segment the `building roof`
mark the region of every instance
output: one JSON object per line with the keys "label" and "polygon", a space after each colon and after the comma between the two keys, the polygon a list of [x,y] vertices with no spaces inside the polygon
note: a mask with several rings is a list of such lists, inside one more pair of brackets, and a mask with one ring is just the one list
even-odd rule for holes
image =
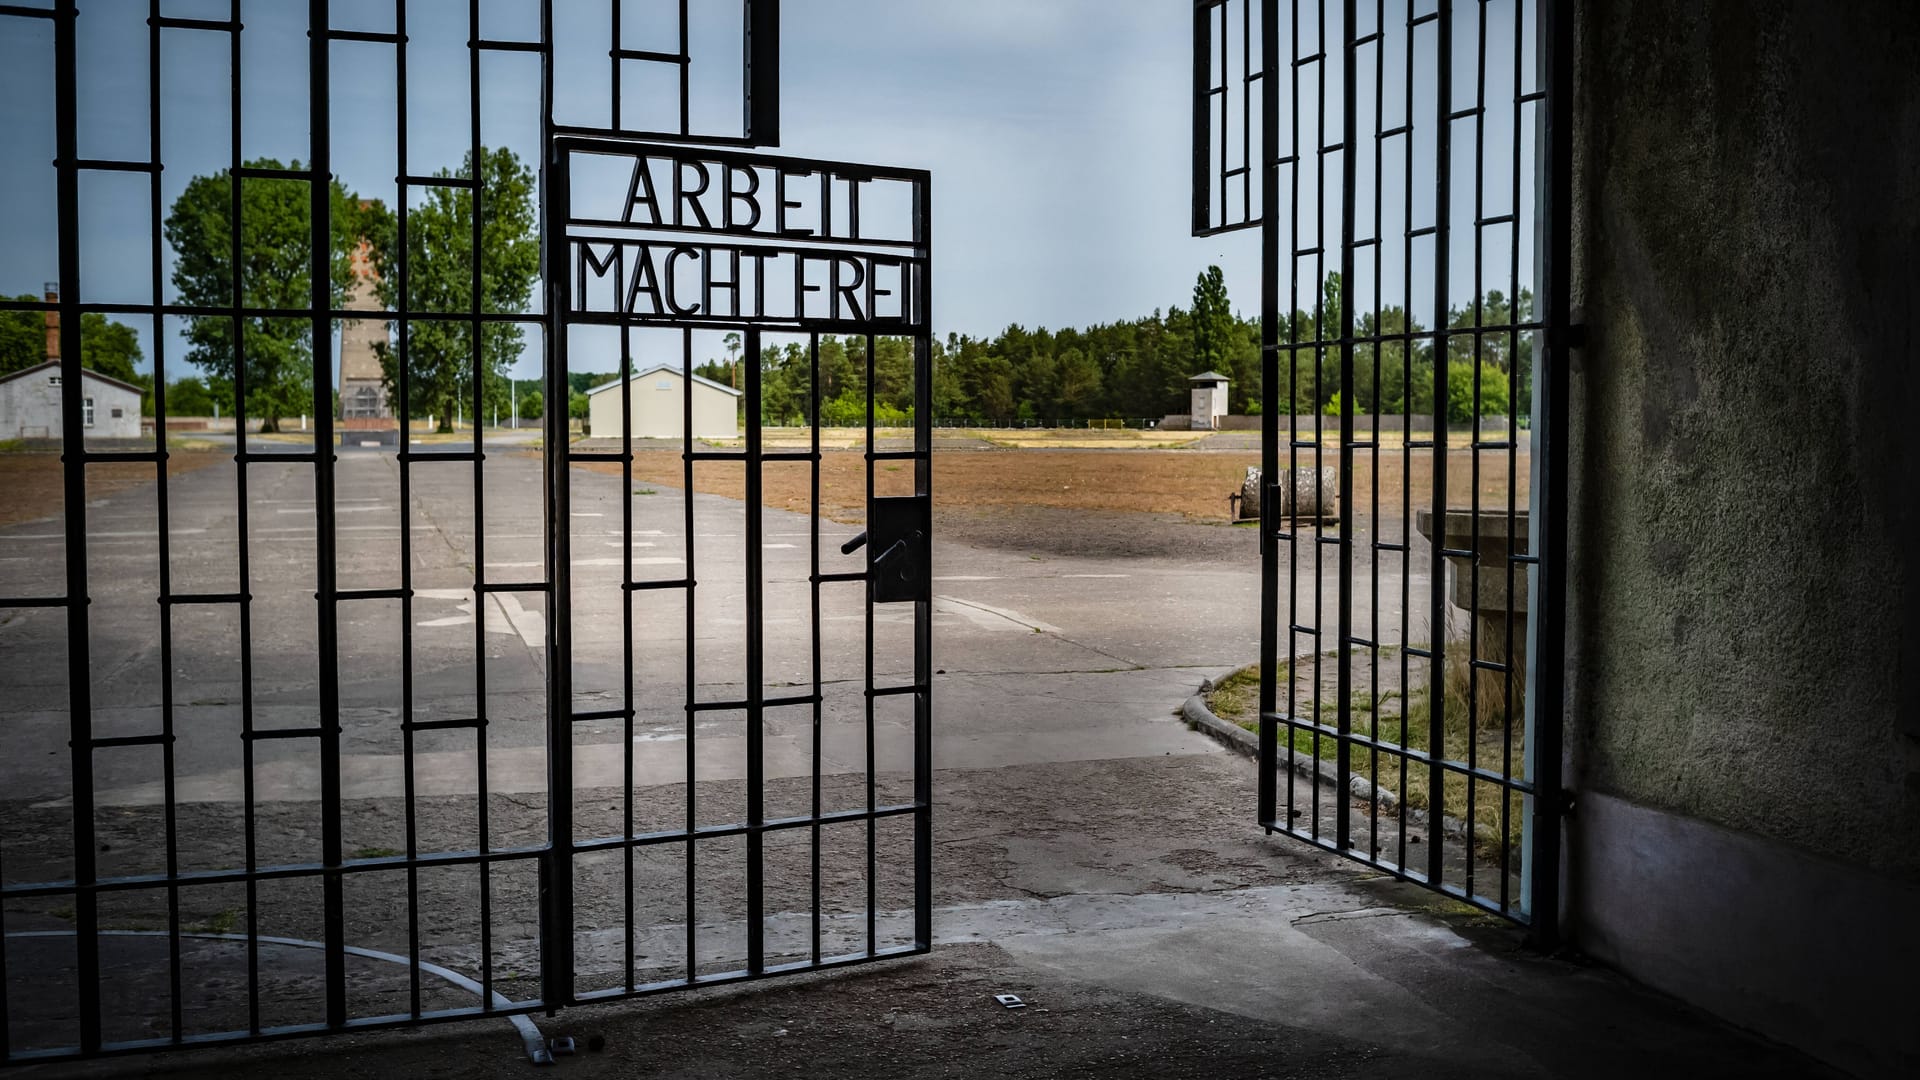
{"label": "building roof", "polygon": [[[646,368],[637,370],[631,375],[629,381],[636,381],[657,373],[665,373],[676,376],[684,374],[680,368],[664,363],[657,363]],[[695,374],[691,377],[696,383],[738,397],[744,393],[739,390]],[[592,388],[586,392],[589,396],[611,389],[617,389],[621,383],[617,379]]]}
{"label": "building roof", "polygon": [[1190,377],[1189,382],[1229,382],[1229,377],[1213,371],[1209,371]]}
{"label": "building roof", "polygon": [[[104,375],[92,369],[82,368],[83,377],[101,382],[139,394],[146,393],[143,388]],[[49,360],[4,376],[0,376],[0,383],[14,380],[45,369],[59,370],[60,362]]]}

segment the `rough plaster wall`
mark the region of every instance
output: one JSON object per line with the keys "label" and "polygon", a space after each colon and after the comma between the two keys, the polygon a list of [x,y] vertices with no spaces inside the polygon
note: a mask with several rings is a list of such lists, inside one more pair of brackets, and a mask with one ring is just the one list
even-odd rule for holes
{"label": "rough plaster wall", "polygon": [[1575,295],[1589,328],[1572,384],[1570,783],[1856,861],[1907,880],[1920,879],[1920,797],[1914,739],[1920,704],[1914,570],[1920,478],[1915,307],[1920,296],[1920,4],[1907,0],[1591,0],[1581,5],[1575,201]]}

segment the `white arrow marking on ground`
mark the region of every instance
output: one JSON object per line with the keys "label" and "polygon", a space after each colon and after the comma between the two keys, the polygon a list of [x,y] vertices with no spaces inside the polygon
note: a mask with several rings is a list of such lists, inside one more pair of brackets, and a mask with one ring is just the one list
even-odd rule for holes
{"label": "white arrow marking on ground", "polygon": [[[530,647],[544,646],[544,618],[540,612],[527,610],[512,593],[490,593],[485,630],[489,633],[516,634]],[[461,614],[417,622],[419,627],[440,627],[470,625],[474,622],[475,605],[471,589],[420,589],[415,591],[416,598],[457,600],[456,608]]]}

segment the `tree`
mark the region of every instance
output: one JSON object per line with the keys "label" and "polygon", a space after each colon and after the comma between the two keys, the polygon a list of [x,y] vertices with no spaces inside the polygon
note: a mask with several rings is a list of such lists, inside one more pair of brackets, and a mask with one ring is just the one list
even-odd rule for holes
{"label": "tree", "polygon": [[1475,404],[1474,367],[1471,360],[1455,360],[1448,362],[1448,420],[1450,424],[1471,425],[1477,419],[1504,418],[1508,410],[1509,398],[1508,373],[1488,361],[1481,364],[1478,409],[1476,414]]}
{"label": "tree", "polygon": [[[311,305],[312,230],[309,184],[293,180],[243,177],[240,187],[239,267],[233,266],[233,178],[226,172],[193,178],[173,204],[164,225],[165,237],[177,255],[171,278],[183,305],[226,308],[234,303],[237,270],[240,306],[247,309],[305,310]],[[244,377],[246,409],[262,420],[262,431],[276,431],[278,417],[311,411],[313,347],[311,319],[243,316],[239,350],[235,346],[233,320],[223,315],[187,316],[188,361],[204,369],[212,382],[238,385]],[[362,209],[336,179],[330,182],[330,304],[342,307],[352,281],[351,254],[362,231]],[[282,169],[280,161],[263,158],[246,162],[248,168]],[[236,350],[245,362],[236,364]]]}
{"label": "tree", "polygon": [[1193,293],[1193,308],[1191,316],[1193,358],[1187,375],[1196,375],[1206,371],[1220,372],[1231,366],[1232,341],[1237,331],[1221,269],[1216,265],[1211,265],[1198,276]]}
{"label": "tree", "polygon": [[540,390],[529,390],[519,396],[518,405],[519,415],[522,420],[538,420],[542,418],[544,406],[544,397]]}
{"label": "tree", "polygon": [[738,354],[742,347],[742,338],[738,332],[729,332],[722,338],[728,355],[728,365],[730,380],[729,385],[735,389],[739,389],[738,374],[736,365]]}
{"label": "tree", "polygon": [[217,403],[225,413],[231,414],[231,402],[229,398],[216,394],[200,377],[185,377],[169,383],[166,389],[166,406],[169,416],[211,416]]}
{"label": "tree", "polygon": [[[82,366],[123,382],[137,382],[137,365],[144,360],[137,333],[131,327],[94,312],[85,312],[80,317],[80,353]],[[4,310],[0,312],[0,377],[47,361],[45,315],[42,311]],[[19,301],[33,302],[41,299],[30,294],[11,298]]]}
{"label": "tree", "polygon": [[[479,150],[479,251],[474,248],[474,188],[465,186],[428,185],[426,202],[408,212],[406,242],[408,310],[425,313],[473,312],[476,299],[480,313],[518,313],[526,309],[540,271],[535,176],[509,148]],[[525,334],[519,325],[507,322],[481,322],[477,351],[473,324],[456,320],[411,320],[407,341],[390,344],[381,357],[389,394],[397,401],[400,358],[406,357],[410,402],[439,418],[439,430],[451,432],[458,404],[474,400],[474,379],[478,377],[481,404],[504,405],[508,367],[520,356]],[[366,223],[379,275],[379,294],[384,304],[398,307],[398,275],[390,269],[399,243],[397,218],[383,211]],[[470,150],[457,171],[438,170],[438,179],[475,179],[475,156]]]}

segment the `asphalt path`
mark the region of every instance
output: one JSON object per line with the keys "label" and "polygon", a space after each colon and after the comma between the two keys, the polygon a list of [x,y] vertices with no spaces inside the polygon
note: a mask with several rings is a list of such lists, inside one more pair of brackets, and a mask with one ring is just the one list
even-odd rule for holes
{"label": "asphalt path", "polygon": [[[335,507],[337,587],[346,590],[414,589],[413,600],[359,599],[338,604],[345,795],[401,795],[406,771],[400,721],[448,723],[485,718],[486,776],[493,791],[545,790],[545,602],[539,592],[474,591],[475,586],[539,582],[544,574],[542,471],[534,453],[503,448],[480,466],[458,461],[415,463],[403,509],[398,458],[390,450],[341,453]],[[1159,752],[1213,753],[1212,745],[1171,722],[1167,711],[1193,686],[1257,655],[1258,564],[1253,560],[1046,557],[935,541],[936,766],[949,769]],[[163,730],[165,701],[173,706],[175,798],[191,802],[240,800],[245,702],[255,729],[291,730],[315,724],[318,702],[317,524],[310,465],[263,462],[247,466],[247,627],[233,603],[160,604],[160,519],[152,486],[124,492],[89,505],[90,644],[95,736],[133,736]],[[586,753],[584,747],[632,743],[636,785],[683,781],[690,735],[701,780],[744,776],[744,715],[686,711],[686,704],[745,698],[747,508],[733,500],[695,495],[689,549],[683,492],[642,484],[623,498],[619,477],[574,472],[571,513],[576,710],[634,709],[634,722],[585,721],[574,730],[581,787],[625,782],[625,753]],[[14,747],[0,773],[12,797],[55,801],[68,794],[65,617],[58,609],[15,609],[0,616],[0,639],[9,657],[0,708]],[[169,587],[174,594],[225,595],[241,591],[237,470],[225,464],[170,479],[166,520]],[[807,693],[812,682],[811,553],[817,530],[805,515],[761,510],[766,695]],[[865,623],[859,583],[821,586],[821,674],[827,721],[824,772],[864,771]],[[0,594],[59,595],[65,563],[57,520],[0,530]],[[254,800],[316,799],[318,762],[312,739],[254,741]],[[445,794],[477,788],[475,731],[421,732],[414,741],[416,791]],[[152,747],[96,755],[97,801],[107,805],[157,803],[165,792]],[[911,680],[912,606],[876,606],[872,681],[879,687]],[[766,732],[769,775],[809,775],[810,709],[773,709]],[[838,551],[858,527],[822,520],[817,531],[823,573],[860,570],[864,557]],[[624,629],[622,580],[629,556],[636,581],[696,578],[690,625],[687,589],[633,592],[631,630]],[[899,768],[911,726],[883,706],[878,749],[883,769]],[[171,685],[162,680],[162,620],[171,618]],[[1331,564],[1321,567],[1325,626],[1335,597]],[[1398,597],[1398,578],[1382,578],[1382,595]],[[631,633],[631,697],[623,639]]]}

